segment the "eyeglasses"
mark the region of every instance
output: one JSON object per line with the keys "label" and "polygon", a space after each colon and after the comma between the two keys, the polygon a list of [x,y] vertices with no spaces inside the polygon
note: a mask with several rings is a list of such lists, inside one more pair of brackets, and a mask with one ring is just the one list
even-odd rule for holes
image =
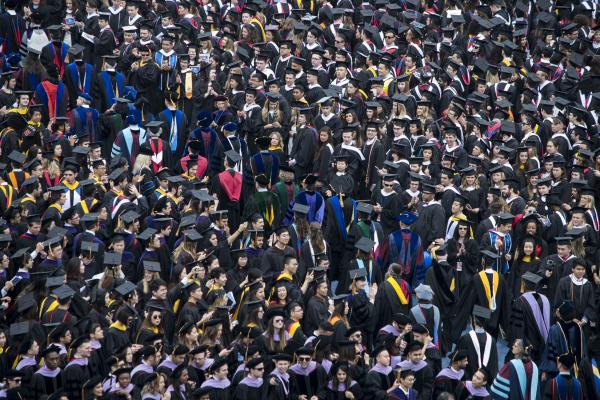
{"label": "eyeglasses", "polygon": [[384,182],[384,187],[393,187],[393,184],[385,184]]}
{"label": "eyeglasses", "polygon": [[384,37],[387,39],[394,39],[394,36],[390,35]]}
{"label": "eyeglasses", "polygon": [[152,319],[162,319],[162,316],[160,315],[156,315],[152,316]]}
{"label": "eyeglasses", "polygon": [[301,361],[310,361],[310,357],[299,357],[298,360]]}

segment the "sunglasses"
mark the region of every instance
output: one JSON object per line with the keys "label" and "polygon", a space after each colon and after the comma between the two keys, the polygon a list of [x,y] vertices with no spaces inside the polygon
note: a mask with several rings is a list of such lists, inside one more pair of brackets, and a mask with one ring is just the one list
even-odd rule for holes
{"label": "sunglasses", "polygon": [[283,319],[275,319],[274,322],[277,323],[283,323]]}
{"label": "sunglasses", "polygon": [[310,357],[299,357],[299,359],[298,357],[299,361],[310,361]]}

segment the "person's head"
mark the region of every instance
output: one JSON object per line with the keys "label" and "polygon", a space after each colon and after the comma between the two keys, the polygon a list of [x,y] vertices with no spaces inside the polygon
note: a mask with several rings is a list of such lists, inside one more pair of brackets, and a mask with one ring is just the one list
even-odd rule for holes
{"label": "person's head", "polygon": [[390,365],[391,360],[389,351],[385,348],[379,348],[374,350],[375,356],[375,360],[377,364],[386,367]]}
{"label": "person's head", "polygon": [[288,305],[289,315],[290,319],[294,320],[295,321],[300,321],[303,317],[303,307],[299,303],[293,302]]}
{"label": "person's head", "polygon": [[575,259],[572,264],[571,271],[575,278],[580,279],[584,278],[586,274],[586,263],[583,259],[579,258],[575,258]]}
{"label": "person's head", "polygon": [[265,365],[261,358],[259,357],[248,362],[247,366],[249,373],[250,376],[256,379],[262,378],[264,374],[265,366],[263,365]]}
{"label": "person's head", "polygon": [[473,374],[472,379],[472,384],[474,388],[481,388],[486,386],[489,380],[489,373],[486,367],[481,367]]}
{"label": "person's head", "polygon": [[466,368],[468,364],[468,355],[465,351],[461,350],[458,350],[454,352],[450,358],[452,368],[456,370],[462,370]]}
{"label": "person's head", "polygon": [[409,369],[408,369],[400,371],[397,375],[397,380],[404,389],[411,389],[416,381],[415,377],[415,373],[411,370]]}
{"label": "person's head", "polygon": [[151,282],[150,286],[150,290],[152,294],[153,297],[157,299],[164,300],[166,299],[167,291],[167,286],[166,282],[161,279],[156,279]]}
{"label": "person's head", "polygon": [[297,272],[298,266],[298,262],[297,258],[293,255],[289,255],[289,256],[284,257],[284,264],[283,266],[285,271],[293,275]]}
{"label": "person's head", "polygon": [[328,285],[327,281],[322,281],[318,283],[316,287],[316,294],[320,296],[321,297],[326,297],[328,293]]}

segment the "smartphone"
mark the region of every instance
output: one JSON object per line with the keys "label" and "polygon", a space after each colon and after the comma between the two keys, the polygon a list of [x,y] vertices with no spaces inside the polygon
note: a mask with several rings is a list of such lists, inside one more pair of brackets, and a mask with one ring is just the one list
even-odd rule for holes
{"label": "smartphone", "polygon": [[192,73],[196,74],[198,73],[200,68],[197,66],[192,66],[191,69]]}
{"label": "smartphone", "polygon": [[67,17],[66,19],[65,17],[64,23],[67,25],[71,26],[75,25],[75,19],[72,17]]}

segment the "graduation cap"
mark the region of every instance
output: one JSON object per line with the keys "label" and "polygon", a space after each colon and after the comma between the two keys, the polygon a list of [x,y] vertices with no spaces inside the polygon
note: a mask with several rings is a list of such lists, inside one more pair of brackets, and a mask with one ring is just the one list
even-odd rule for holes
{"label": "graduation cap", "polygon": [[156,229],[152,228],[147,228],[139,234],[137,236],[138,239],[143,240],[149,240],[152,235],[154,235],[157,231]]}
{"label": "graduation cap", "polygon": [[20,315],[21,314],[28,310],[36,305],[33,293],[28,293],[28,294],[24,296],[17,300],[17,311]]}
{"label": "graduation cap", "polygon": [[137,289],[137,286],[133,283],[129,281],[125,281],[125,282],[118,286],[113,290],[123,297],[126,297],[131,293]]}
{"label": "graduation cap", "polygon": [[188,240],[193,241],[198,241],[202,239],[204,237],[195,229],[190,229],[183,232],[183,233]]}
{"label": "graduation cap", "polygon": [[58,244],[62,243],[63,237],[53,237],[48,239],[42,243],[44,247],[45,248],[52,247]]}
{"label": "graduation cap", "polygon": [[232,150],[229,150],[225,152],[226,157],[230,160],[235,163],[238,163],[242,158],[236,151]]}
{"label": "graduation cap", "polygon": [[367,277],[367,273],[366,269],[362,268],[360,268],[358,269],[350,270],[349,273],[351,280],[365,280]]}
{"label": "graduation cap", "polygon": [[73,297],[76,292],[69,286],[65,284],[55,289],[54,289],[52,293],[60,300],[58,301],[63,301]]}
{"label": "graduation cap", "polygon": [[483,307],[479,305],[474,305],[473,307],[472,314],[473,316],[481,319],[488,320],[491,318],[491,311],[489,308]]}
{"label": "graduation cap", "polygon": [[104,265],[113,266],[117,266],[121,264],[122,260],[122,254],[108,252],[104,254],[104,258],[103,263]]}
{"label": "graduation cap", "polygon": [[373,211],[374,208],[373,207],[371,204],[363,202],[358,202],[356,206],[356,211],[359,212],[363,213],[368,214],[370,215]]}
{"label": "graduation cap", "polygon": [[543,278],[540,276],[534,273],[530,272],[526,272],[526,273],[522,275],[522,279],[530,283],[535,287],[541,282]]}
{"label": "graduation cap", "polygon": [[25,163],[26,159],[26,156],[20,152],[15,150],[14,150],[8,155],[9,160],[16,162],[17,164],[21,164]]}
{"label": "graduation cap", "polygon": [[81,251],[83,252],[98,253],[99,249],[99,244],[94,242],[82,242],[81,245]]}
{"label": "graduation cap", "polygon": [[45,283],[45,287],[50,288],[54,288],[62,286],[65,282],[65,277],[63,276],[57,276],[55,277],[49,277],[47,278]]}
{"label": "graduation cap", "polygon": [[309,211],[309,206],[299,203],[295,203],[292,210],[293,212],[298,213],[303,215],[307,215]]}
{"label": "graduation cap", "polygon": [[144,269],[150,272],[160,272],[161,270],[161,266],[159,262],[155,261],[148,260],[144,260],[143,263],[143,265]]}
{"label": "graduation cap", "polygon": [[374,241],[366,237],[362,237],[355,243],[354,247],[365,253],[370,253],[373,249],[375,245]]}
{"label": "graduation cap", "polygon": [[24,335],[28,333],[30,329],[30,325],[28,321],[23,321],[25,322],[19,322],[11,324],[9,328],[9,335],[12,339],[13,338],[17,336]]}

